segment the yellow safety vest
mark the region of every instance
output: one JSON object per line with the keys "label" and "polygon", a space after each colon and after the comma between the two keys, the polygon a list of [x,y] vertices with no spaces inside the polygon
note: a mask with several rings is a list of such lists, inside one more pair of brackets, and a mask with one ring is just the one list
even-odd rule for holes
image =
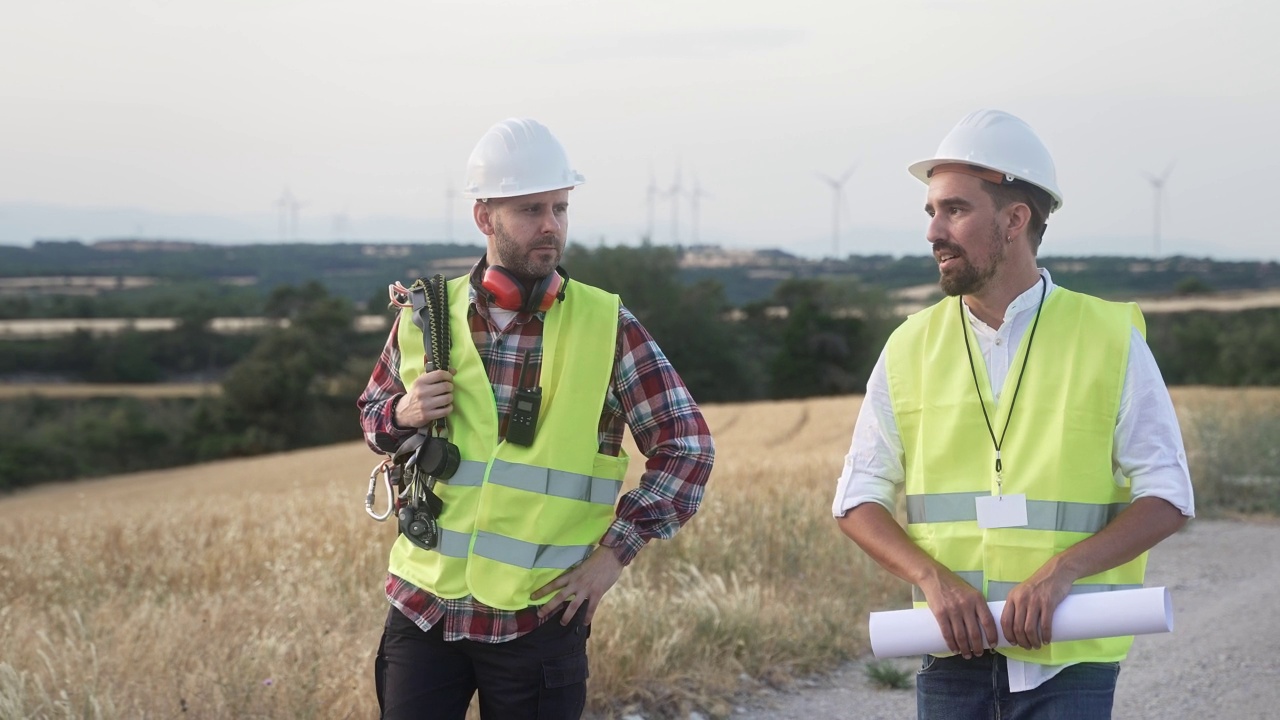
{"label": "yellow safety vest", "polygon": [[[894,414],[904,447],[907,533],[919,547],[981,591],[989,601],[998,601],[1056,554],[1099,531],[1131,502],[1129,487],[1117,484],[1112,465],[1113,441],[1133,327],[1145,334],[1145,322],[1136,305],[1107,302],[1058,287],[1046,298],[1017,398],[1015,413],[1001,448],[1003,493],[1027,495],[1027,527],[982,529],[977,526],[975,498],[996,494],[995,449],[982,415],[982,402],[998,439],[1004,427],[1031,332],[1026,333],[996,404],[976,338],[968,341],[982,394],[979,400],[962,333],[973,332],[955,297],[909,317],[893,334],[886,347],[886,367]],[[1118,661],[1125,658],[1133,637],[1052,643],[1032,652],[1014,647],[999,650],[1010,658],[1044,664]],[[1143,585],[1146,553],[1126,564],[1077,581],[1071,593],[1134,588]],[[916,607],[925,606],[922,593],[915,587]]]}
{"label": "yellow safety vest", "polygon": [[[598,453],[598,427],[613,368],[620,301],[617,296],[575,281],[569,288],[565,299],[546,311],[542,336],[541,406],[535,442],[529,448],[498,440],[499,418],[488,374],[472,339],[468,318],[469,277],[461,277],[448,282],[452,362],[455,366],[453,410],[448,419],[450,438],[460,449],[461,465],[453,478],[436,484],[435,491],[443,502],[440,543],[434,551],[424,551],[400,536],[391,549],[389,572],[441,598],[460,598],[469,594],[488,606],[511,611],[550,601],[551,595],[533,601],[530,594],[587,557],[614,520],[614,507],[629,460],[624,450],[618,457]],[[423,336],[405,309],[400,317],[398,342],[401,353],[400,376],[406,388],[424,371]]]}

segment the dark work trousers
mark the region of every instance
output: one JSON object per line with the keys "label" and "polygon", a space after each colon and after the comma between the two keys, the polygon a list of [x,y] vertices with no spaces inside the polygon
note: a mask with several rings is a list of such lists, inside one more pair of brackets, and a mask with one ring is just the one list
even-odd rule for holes
{"label": "dark work trousers", "polygon": [[389,611],[375,663],[375,684],[383,720],[464,720],[471,698],[478,689],[482,720],[577,720],[584,711],[588,671],[586,649],[590,628],[581,624],[582,609],[568,626],[561,625],[558,612],[533,631],[506,643],[484,643],[467,640],[443,641],[443,621],[425,633],[393,606]]}

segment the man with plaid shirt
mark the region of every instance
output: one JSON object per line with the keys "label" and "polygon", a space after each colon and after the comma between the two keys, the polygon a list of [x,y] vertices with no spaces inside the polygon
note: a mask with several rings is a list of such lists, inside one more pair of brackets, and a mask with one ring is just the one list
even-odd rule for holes
{"label": "man with plaid shirt", "polygon": [[[661,349],[615,295],[569,280],[559,265],[567,237],[569,191],[584,180],[570,168],[564,149],[543,125],[525,118],[496,123],[477,145],[468,163],[467,194],[475,199],[473,218],[487,238],[487,250],[467,277],[449,283],[454,368],[428,368],[420,333],[400,314],[358,405],[367,442],[376,452],[389,453],[420,429],[444,417],[472,482],[456,477],[435,486],[443,501],[441,546],[427,552],[398,537],[385,586],[391,606],[376,661],[376,682],[383,718],[462,718],[478,689],[482,718],[580,718],[585,702],[586,642],[599,601],[650,538],[670,538],[698,509],[714,458],[713,442],[699,409]],[[541,378],[543,397],[535,436],[526,448],[506,440],[518,389],[535,384],[529,378]],[[648,460],[640,484],[613,503],[627,464],[621,445],[625,425]],[[589,488],[576,496],[564,487]]]}

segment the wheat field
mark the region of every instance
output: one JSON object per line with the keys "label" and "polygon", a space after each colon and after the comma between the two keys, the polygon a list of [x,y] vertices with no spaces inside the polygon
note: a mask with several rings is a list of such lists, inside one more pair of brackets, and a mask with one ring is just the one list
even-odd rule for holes
{"label": "wheat field", "polygon": [[[371,665],[386,608],[381,588],[394,527],[369,520],[362,507],[367,478],[378,457],[358,443],[88,481],[45,485],[0,500],[0,718],[376,718]],[[839,398],[704,407],[717,443],[717,461],[702,510],[676,539],[647,547],[600,606],[590,642],[589,708],[603,718],[641,709],[650,717],[699,711],[717,718],[729,714],[735,694],[789,681],[865,652],[867,611],[906,604],[906,586],[879,570],[837,531],[828,508],[861,398]],[[1178,412],[1198,422],[1249,407],[1274,419],[1280,390],[1176,390]],[[1198,448],[1183,420],[1194,470]],[[629,481],[634,484],[644,463],[636,456]]]}

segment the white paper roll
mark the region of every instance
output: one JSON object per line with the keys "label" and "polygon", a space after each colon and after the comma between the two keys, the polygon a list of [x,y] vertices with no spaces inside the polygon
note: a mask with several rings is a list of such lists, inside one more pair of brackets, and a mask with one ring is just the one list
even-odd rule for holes
{"label": "white paper roll", "polygon": [[[1126,590],[1069,595],[1055,611],[1052,626],[1053,642],[1168,632],[1174,628],[1170,593],[1164,586]],[[936,619],[928,608],[870,613],[869,632],[873,655],[882,658],[949,652]],[[1012,645],[1004,637],[1000,621],[1005,601],[988,603],[999,633],[998,648]]]}

